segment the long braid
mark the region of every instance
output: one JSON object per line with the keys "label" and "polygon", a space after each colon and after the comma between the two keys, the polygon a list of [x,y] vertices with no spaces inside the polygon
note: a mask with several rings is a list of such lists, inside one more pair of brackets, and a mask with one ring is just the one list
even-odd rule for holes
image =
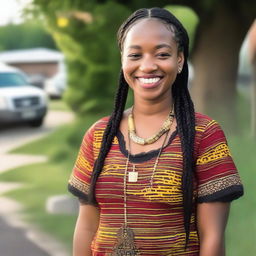
{"label": "long braid", "polygon": [[186,62],[185,62],[182,73],[178,76],[173,86],[173,95],[175,103],[175,113],[176,115],[178,132],[180,136],[181,144],[183,155],[183,164],[182,187],[183,195],[184,217],[184,225],[186,236],[186,246],[189,240],[190,226],[190,222],[193,209],[193,179],[194,165],[193,152],[194,148],[195,128],[195,122],[194,107],[187,87],[184,83],[184,77],[188,72],[188,67]]}
{"label": "long braid", "polygon": [[102,170],[104,165],[104,161],[111,147],[113,139],[117,132],[119,128],[120,122],[121,121],[126,102],[129,87],[127,83],[124,78],[122,70],[121,69],[119,80],[119,87],[117,93],[116,93],[114,109],[110,117],[106,128],[104,132],[100,151],[97,159],[95,162],[92,174],[90,186],[89,198],[90,202],[96,204],[95,191],[96,182]]}

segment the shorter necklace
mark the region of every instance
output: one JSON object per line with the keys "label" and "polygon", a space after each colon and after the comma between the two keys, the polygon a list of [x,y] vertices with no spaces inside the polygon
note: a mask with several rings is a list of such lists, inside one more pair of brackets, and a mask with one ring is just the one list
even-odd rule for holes
{"label": "shorter necklace", "polygon": [[146,145],[151,144],[157,141],[162,135],[168,131],[169,131],[174,119],[174,108],[172,108],[172,109],[166,120],[164,122],[162,126],[158,132],[152,136],[148,138],[142,138],[137,135],[136,132],[133,115],[132,112],[129,114],[128,119],[128,123],[129,137],[134,143],[142,145]]}

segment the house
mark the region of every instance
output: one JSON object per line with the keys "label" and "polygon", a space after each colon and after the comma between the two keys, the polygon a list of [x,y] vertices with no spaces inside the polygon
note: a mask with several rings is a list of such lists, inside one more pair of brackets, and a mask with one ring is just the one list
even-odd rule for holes
{"label": "house", "polygon": [[[41,87],[42,87],[44,80],[52,77],[58,73],[60,65],[63,65],[64,59],[64,55],[60,52],[55,50],[44,48],[34,48],[32,49],[23,49],[6,51],[0,52],[0,62],[3,62],[11,66],[17,67],[26,73],[30,79],[32,83]],[[35,83],[42,83],[39,85]]]}

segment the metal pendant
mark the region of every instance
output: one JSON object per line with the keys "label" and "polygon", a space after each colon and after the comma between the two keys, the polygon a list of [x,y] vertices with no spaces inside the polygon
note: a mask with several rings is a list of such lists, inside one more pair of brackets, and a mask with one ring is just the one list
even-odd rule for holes
{"label": "metal pendant", "polygon": [[139,256],[139,252],[134,242],[134,234],[132,229],[127,226],[124,225],[124,226],[120,228],[117,234],[117,243],[113,251],[112,256]]}
{"label": "metal pendant", "polygon": [[128,172],[128,182],[137,182],[138,180],[138,172],[134,171],[130,172]]}

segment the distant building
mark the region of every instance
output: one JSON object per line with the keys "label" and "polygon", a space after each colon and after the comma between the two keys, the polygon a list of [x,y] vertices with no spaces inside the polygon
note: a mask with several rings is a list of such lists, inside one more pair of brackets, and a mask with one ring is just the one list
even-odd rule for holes
{"label": "distant building", "polygon": [[61,52],[45,48],[32,48],[34,49],[29,49],[13,50],[0,52],[0,61],[12,66],[19,68],[29,75],[29,76],[34,75],[39,75],[43,76],[47,78],[51,77],[57,73],[60,62],[63,62],[65,56]]}
{"label": "distant building", "polygon": [[64,61],[64,55],[58,51],[45,48],[33,48],[31,49],[23,49],[6,51],[0,52],[0,61],[9,65],[20,69],[27,74],[30,82],[32,84],[39,87],[44,87],[44,83],[46,79],[53,77],[58,73],[63,65]]}

